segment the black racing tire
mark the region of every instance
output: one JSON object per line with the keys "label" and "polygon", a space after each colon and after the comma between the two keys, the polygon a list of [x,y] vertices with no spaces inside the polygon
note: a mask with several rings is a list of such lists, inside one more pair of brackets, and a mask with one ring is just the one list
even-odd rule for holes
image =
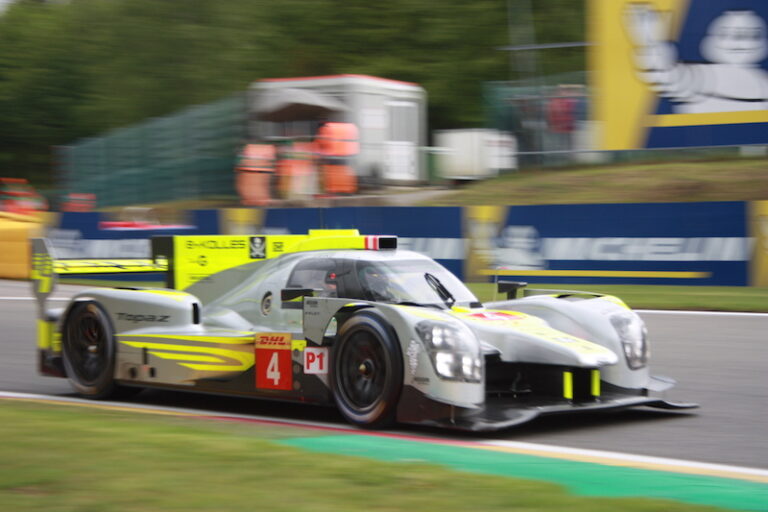
{"label": "black racing tire", "polygon": [[76,302],[68,312],[62,331],[62,348],[64,368],[72,386],[81,396],[98,399],[128,395],[134,392],[134,388],[124,388],[117,386],[114,379],[116,352],[114,330],[109,317],[101,305],[94,301]]}
{"label": "black racing tire", "polygon": [[403,362],[401,349],[394,331],[377,313],[364,311],[355,314],[341,326],[336,342],[332,348],[332,362],[329,376],[336,406],[348,422],[366,428],[385,428],[394,423],[403,381]]}

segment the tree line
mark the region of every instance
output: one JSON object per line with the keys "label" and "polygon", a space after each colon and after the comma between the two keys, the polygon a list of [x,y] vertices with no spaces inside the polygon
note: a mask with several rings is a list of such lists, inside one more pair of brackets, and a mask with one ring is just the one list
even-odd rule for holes
{"label": "tree line", "polygon": [[530,43],[534,33],[538,42],[580,41],[584,39],[583,2],[570,0],[400,0],[377,2],[366,0],[75,0],[66,1],[16,0],[0,18],[0,176],[24,176],[42,185],[50,183],[51,147],[172,112],[189,105],[209,102],[246,89],[249,83],[260,78],[322,75],[344,73],[367,74],[420,83],[428,92],[430,129],[483,126],[482,82],[518,78],[533,72],[544,74],[584,69],[583,57],[579,52],[543,51],[535,69],[498,48],[508,45]]}

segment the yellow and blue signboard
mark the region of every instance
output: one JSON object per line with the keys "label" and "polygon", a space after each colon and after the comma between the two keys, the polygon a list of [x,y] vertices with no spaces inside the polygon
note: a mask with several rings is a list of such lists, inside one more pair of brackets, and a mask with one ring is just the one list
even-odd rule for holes
{"label": "yellow and blue signboard", "polygon": [[[104,254],[117,259],[56,259],[54,272],[83,274],[129,272],[132,281],[136,273],[166,271],[170,287],[184,289],[217,271],[299,250],[334,248],[367,248],[371,237],[359,236],[356,226],[368,233],[383,233],[398,236],[397,246],[429,255],[465,281],[485,280],[496,276],[527,281],[570,284],[668,284],[689,285],[768,286],[768,201],[662,203],[443,207],[370,207],[307,209],[268,209],[260,216],[261,226],[244,221],[236,230],[244,234],[155,237],[153,254],[166,256],[164,260],[126,260],[126,254]],[[316,231],[317,226],[341,231]]]}
{"label": "yellow and blue signboard", "polygon": [[[755,235],[768,211],[754,207],[752,236],[747,228],[749,203],[741,202],[602,204],[489,206],[465,208],[465,221],[470,239],[464,279],[471,280],[495,276],[534,283],[714,285],[744,286],[750,284],[749,268]],[[767,270],[755,270],[755,280],[759,273]]]}
{"label": "yellow and blue signboard", "polygon": [[768,200],[762,201],[754,201],[749,203],[750,211],[750,232],[753,242],[753,252],[751,268],[751,280],[750,284],[754,286],[768,286]]}
{"label": "yellow and blue signboard", "polygon": [[590,7],[590,34],[593,41],[590,66],[594,80],[594,117],[600,124],[600,148],[606,150],[759,144],[768,144],[768,1],[756,0],[591,0]]}

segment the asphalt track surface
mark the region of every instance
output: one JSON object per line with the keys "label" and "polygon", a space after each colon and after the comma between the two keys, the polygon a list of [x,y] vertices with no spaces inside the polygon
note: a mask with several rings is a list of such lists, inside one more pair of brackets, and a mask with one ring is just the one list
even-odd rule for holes
{"label": "asphalt track surface", "polygon": [[[403,428],[407,432],[468,441],[473,439],[518,441],[576,448],[593,449],[768,469],[768,443],[764,440],[768,427],[768,334],[768,315],[673,312],[642,312],[651,336],[653,373],[674,377],[679,383],[667,396],[673,400],[699,403],[702,408],[685,412],[671,412],[646,409],[541,418],[520,427],[482,436],[414,427]],[[74,396],[66,380],[42,377],[36,373],[35,335],[35,305],[27,282],[0,281],[0,391],[35,393],[63,396]],[[295,419],[326,422],[330,425],[345,423],[334,409],[256,400],[227,398],[166,391],[144,391],[130,402],[197,409],[207,412],[232,412],[274,417],[279,420]],[[76,287],[60,286],[52,297],[68,297]]]}

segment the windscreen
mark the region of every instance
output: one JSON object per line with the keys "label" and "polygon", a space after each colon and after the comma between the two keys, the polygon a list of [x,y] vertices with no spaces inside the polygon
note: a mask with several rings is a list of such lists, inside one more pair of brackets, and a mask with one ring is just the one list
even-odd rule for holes
{"label": "windscreen", "polygon": [[433,260],[416,260],[368,261],[356,261],[356,272],[365,300],[393,303],[411,303],[423,305],[436,305],[442,307],[457,305],[467,306],[477,304],[478,300],[458,278]]}

